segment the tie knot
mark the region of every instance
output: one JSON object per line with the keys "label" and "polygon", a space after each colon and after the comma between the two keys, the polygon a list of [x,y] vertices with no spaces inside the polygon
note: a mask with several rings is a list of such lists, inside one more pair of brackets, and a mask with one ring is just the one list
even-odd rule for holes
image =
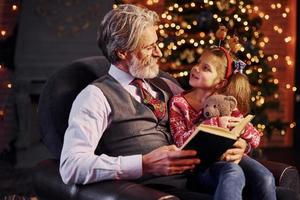
{"label": "tie knot", "polygon": [[143,80],[138,78],[135,78],[132,82],[132,84],[138,87],[143,88]]}

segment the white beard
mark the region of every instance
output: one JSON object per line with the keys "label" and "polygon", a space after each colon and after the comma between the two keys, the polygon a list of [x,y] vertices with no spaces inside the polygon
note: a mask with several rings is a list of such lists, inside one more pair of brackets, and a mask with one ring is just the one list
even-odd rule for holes
{"label": "white beard", "polygon": [[133,56],[129,63],[129,73],[133,76],[137,78],[145,79],[149,79],[153,78],[157,76],[159,72],[159,67],[157,63],[157,58],[149,57],[151,58],[146,58],[142,60],[137,59],[137,58],[134,54]]}

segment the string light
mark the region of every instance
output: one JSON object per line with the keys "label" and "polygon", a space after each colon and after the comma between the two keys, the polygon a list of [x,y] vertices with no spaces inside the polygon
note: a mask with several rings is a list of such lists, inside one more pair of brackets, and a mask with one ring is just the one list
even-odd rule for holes
{"label": "string light", "polygon": [[6,35],[6,31],[5,30],[1,30],[1,35],[4,37]]}
{"label": "string light", "polygon": [[15,11],[18,9],[17,5],[13,4],[15,5],[12,5],[12,10]]}
{"label": "string light", "polygon": [[[203,50],[202,46],[217,44],[217,40],[211,32],[207,33],[202,32],[189,34],[196,27],[200,27],[199,20],[190,18],[186,19],[177,12],[183,12],[183,9],[190,9],[196,7],[207,8],[215,4],[219,9],[223,8],[225,12],[229,3],[230,7],[235,4],[238,4],[238,9],[231,15],[232,19],[228,16],[224,16],[222,12],[212,13],[212,17],[214,21],[220,23],[225,22],[225,23],[229,29],[238,25],[241,31],[253,33],[253,37],[241,37],[240,40],[244,44],[250,44],[245,47],[248,48],[252,46],[259,47],[258,52],[248,51],[242,46],[240,50],[246,57],[245,61],[250,67],[244,71],[247,74],[258,73],[257,84],[264,84],[266,75],[270,69],[273,74],[274,72],[274,77],[268,79],[269,84],[273,84],[279,87],[287,89],[291,92],[295,92],[297,88],[290,83],[288,83],[275,76],[279,75],[278,71],[282,69],[282,63],[286,66],[293,66],[293,57],[286,55],[282,52],[270,56],[264,53],[266,47],[269,49],[272,44],[273,46],[273,36],[262,36],[266,33],[262,33],[259,29],[254,28],[253,23],[249,24],[249,22],[243,13],[253,14],[248,16],[259,16],[264,21],[275,20],[271,22],[269,27],[273,28],[273,34],[282,34],[278,36],[283,44],[286,44],[287,49],[294,39],[293,36],[285,27],[281,22],[289,17],[290,10],[291,9],[280,3],[274,3],[275,1],[269,4],[267,9],[255,5],[250,5],[241,0],[242,1],[230,0],[223,4],[219,4],[220,1],[204,0],[202,4],[193,2],[187,3],[175,3],[166,8],[167,10],[161,16],[165,20],[163,25],[158,28],[166,31],[163,35],[166,35],[167,31],[173,31],[170,35],[177,37],[172,45],[168,44],[163,45],[163,43],[159,44],[160,49],[166,48],[163,51],[164,55],[173,55],[173,57],[184,53],[185,44],[186,42],[189,47],[194,46],[195,56],[202,54]],[[176,61],[168,61],[168,59],[164,59],[163,61],[170,64],[173,69],[181,72],[174,74],[174,77],[182,77],[186,75],[183,66],[188,63],[187,58],[179,59],[170,58]],[[255,103],[260,106],[269,101],[269,98],[265,97],[259,92],[257,92],[258,98],[250,99]],[[263,64],[266,59],[273,66],[268,69],[267,70]],[[281,21],[276,23],[277,18],[275,19],[273,13],[278,13]],[[279,94],[272,94],[272,98],[279,98]],[[180,52],[174,52],[175,48],[177,51],[180,47]],[[170,27],[174,29],[165,30]],[[167,19],[170,23],[165,23]],[[266,126],[261,125],[261,128]]]}

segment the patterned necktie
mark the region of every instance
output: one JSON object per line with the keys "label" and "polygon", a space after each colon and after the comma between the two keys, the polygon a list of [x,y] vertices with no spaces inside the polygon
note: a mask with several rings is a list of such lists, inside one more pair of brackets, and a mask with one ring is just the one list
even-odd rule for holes
{"label": "patterned necktie", "polygon": [[132,82],[132,84],[136,86],[140,90],[141,94],[142,102],[148,107],[149,107],[157,118],[159,120],[163,119],[166,113],[166,106],[165,102],[162,101],[153,97],[143,86],[143,81],[140,79],[134,79]]}

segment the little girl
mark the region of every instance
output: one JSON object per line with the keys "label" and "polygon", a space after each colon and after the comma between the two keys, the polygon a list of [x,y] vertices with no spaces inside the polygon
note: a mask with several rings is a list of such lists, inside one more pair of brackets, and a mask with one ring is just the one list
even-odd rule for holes
{"label": "little girl", "polygon": [[[249,110],[249,104],[251,91],[249,82],[246,76],[243,74],[241,68],[232,72],[232,59],[227,50],[221,47],[215,47],[204,51],[197,65],[191,69],[189,83],[193,89],[174,96],[170,102],[170,123],[171,133],[177,146],[180,147],[194,130],[199,122],[212,125],[221,124],[223,127],[230,128],[234,127]],[[271,200],[276,199],[274,177],[265,167],[253,159],[246,155],[251,149],[258,146],[261,134],[249,123],[246,127],[240,139],[234,144],[232,149],[227,150],[219,160],[206,169],[199,168],[197,172],[197,181],[200,185],[202,189],[214,192],[214,199],[220,200],[224,199],[233,200],[242,199],[242,192],[246,182],[249,187],[252,199],[266,199]],[[237,99],[238,105],[231,117],[225,117],[205,119],[202,112],[204,99],[215,93],[219,93],[233,96]]]}

